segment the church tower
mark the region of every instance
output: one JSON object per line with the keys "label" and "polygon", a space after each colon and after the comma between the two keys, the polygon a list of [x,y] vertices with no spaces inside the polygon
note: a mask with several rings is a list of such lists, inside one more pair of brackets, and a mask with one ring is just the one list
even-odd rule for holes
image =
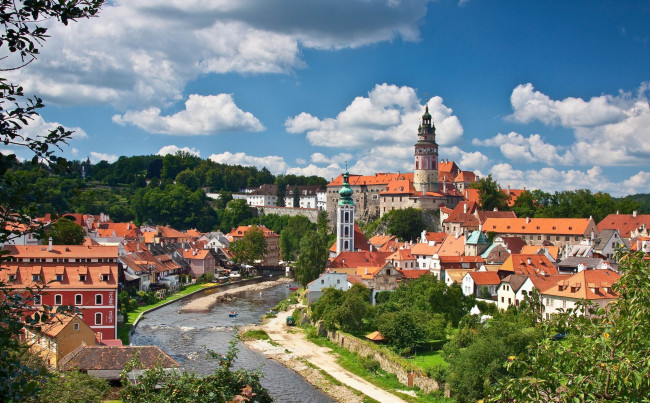
{"label": "church tower", "polygon": [[425,112],[422,116],[422,121],[418,129],[418,141],[415,145],[415,166],[413,184],[416,192],[435,192],[439,190],[438,179],[438,145],[435,141],[435,126],[433,125],[431,116],[428,110],[428,105],[426,105]]}
{"label": "church tower", "polygon": [[336,251],[337,255],[344,251],[354,251],[354,203],[352,199],[353,191],[350,187],[349,180],[349,173],[346,168],[343,174],[343,183],[341,188],[339,191],[340,198],[337,207],[337,244]]}

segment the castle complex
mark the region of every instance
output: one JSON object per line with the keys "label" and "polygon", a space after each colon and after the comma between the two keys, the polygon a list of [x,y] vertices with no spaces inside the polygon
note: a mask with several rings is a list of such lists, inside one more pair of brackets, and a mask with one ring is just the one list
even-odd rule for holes
{"label": "castle complex", "polygon": [[415,155],[414,173],[379,173],[369,176],[346,174],[346,179],[342,174],[327,185],[327,210],[332,226],[338,222],[336,213],[340,197],[339,191],[343,188],[345,179],[351,192],[350,196],[354,203],[355,215],[358,219],[366,221],[375,219],[392,210],[412,207],[425,210],[436,210],[443,206],[454,208],[463,198],[463,190],[477,178],[472,172],[460,171],[455,163],[447,161],[438,162],[438,145],[435,138],[435,128],[427,105],[418,130],[418,140],[414,147]]}

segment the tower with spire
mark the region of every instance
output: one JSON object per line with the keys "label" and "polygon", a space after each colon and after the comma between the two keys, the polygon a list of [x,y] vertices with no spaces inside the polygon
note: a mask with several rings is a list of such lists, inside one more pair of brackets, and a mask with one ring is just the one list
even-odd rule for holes
{"label": "tower with spire", "polygon": [[425,112],[422,116],[422,120],[418,130],[418,140],[415,146],[415,165],[413,183],[416,192],[420,192],[424,193],[438,191],[438,145],[435,140],[435,127],[432,122],[432,118],[426,104]]}
{"label": "tower with spire", "polygon": [[340,196],[337,207],[337,242],[336,251],[337,255],[344,251],[354,251],[354,211],[355,207],[352,199],[353,191],[350,186],[349,181],[349,173],[346,166],[346,169],[343,173],[343,182],[338,194]]}

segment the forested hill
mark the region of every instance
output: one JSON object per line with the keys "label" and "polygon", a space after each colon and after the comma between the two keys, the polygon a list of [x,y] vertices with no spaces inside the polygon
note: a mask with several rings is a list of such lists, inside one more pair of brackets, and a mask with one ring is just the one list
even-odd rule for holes
{"label": "forested hill", "polygon": [[[265,168],[221,164],[185,153],[162,156],[156,155],[121,157],[114,163],[103,161],[93,165],[88,162],[72,161],[69,171],[55,173],[45,165],[30,162],[16,163],[7,174],[15,176],[16,183],[28,184],[21,194],[20,204],[30,216],[42,216],[47,213],[61,214],[67,212],[91,214],[108,213],[114,222],[134,220],[138,223],[169,224],[179,229],[196,228],[206,231],[221,227],[224,206],[231,198],[230,194],[246,187],[256,187],[262,184],[277,184],[281,186],[327,185],[326,179],[316,176],[274,175]],[[203,189],[222,194],[222,199],[216,203],[207,198]]]}

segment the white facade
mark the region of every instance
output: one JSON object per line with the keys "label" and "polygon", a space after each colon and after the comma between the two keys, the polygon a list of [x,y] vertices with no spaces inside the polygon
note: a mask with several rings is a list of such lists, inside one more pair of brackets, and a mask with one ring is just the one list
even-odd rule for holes
{"label": "white facade", "polygon": [[527,278],[518,290],[513,290],[510,283],[502,281],[497,290],[497,307],[501,310],[507,310],[511,306],[518,306],[520,302],[524,300],[531,293],[534,288],[534,286],[530,278]]}
{"label": "white facade", "polygon": [[327,191],[328,190],[324,189],[321,191],[317,192],[317,199],[316,206],[318,210],[325,211],[327,207]]}
{"label": "white facade", "polygon": [[337,209],[337,255],[344,251],[354,251],[354,205],[344,204],[346,205],[339,205]]}
{"label": "white facade", "polygon": [[312,304],[318,300],[322,294],[325,288],[332,288],[339,289],[343,291],[348,291],[349,285],[347,278],[347,274],[343,273],[325,273],[307,285],[307,296],[308,304]]}

